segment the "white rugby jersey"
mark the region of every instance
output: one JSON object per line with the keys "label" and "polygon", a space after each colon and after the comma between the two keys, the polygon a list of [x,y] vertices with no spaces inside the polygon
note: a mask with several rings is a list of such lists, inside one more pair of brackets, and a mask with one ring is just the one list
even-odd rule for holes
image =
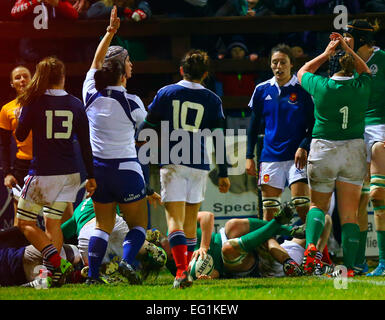
{"label": "white rugby jersey", "polygon": [[90,69],[87,74],[83,86],[83,98],[89,122],[91,143],[93,156],[104,159],[137,158],[135,146],[135,129],[144,119],[147,113],[141,100],[138,96],[128,94],[123,86],[109,86],[105,89],[99,92],[96,90],[95,85],[94,75],[97,69]]}

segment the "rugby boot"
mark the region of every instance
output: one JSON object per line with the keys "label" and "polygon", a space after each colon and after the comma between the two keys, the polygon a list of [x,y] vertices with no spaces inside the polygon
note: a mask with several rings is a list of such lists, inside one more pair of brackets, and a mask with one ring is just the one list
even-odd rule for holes
{"label": "rugby boot", "polygon": [[316,263],[316,255],[318,251],[315,246],[314,244],[309,244],[305,251],[303,261],[301,265],[301,267],[305,275],[312,275],[315,269]]}
{"label": "rugby boot", "polygon": [[284,202],[282,205],[281,210],[276,213],[275,212],[274,218],[278,223],[282,225],[287,224],[290,222],[294,213],[294,207],[288,202]]}
{"label": "rugby boot", "polygon": [[183,271],[182,275],[178,277],[178,276],[174,278],[173,288],[176,289],[180,288],[183,289],[192,286],[193,280],[191,276],[188,271]]}

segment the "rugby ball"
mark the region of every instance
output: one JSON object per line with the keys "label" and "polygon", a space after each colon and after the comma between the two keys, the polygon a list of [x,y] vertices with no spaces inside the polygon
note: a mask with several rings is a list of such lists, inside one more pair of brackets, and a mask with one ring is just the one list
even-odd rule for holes
{"label": "rugby ball", "polygon": [[212,256],[208,254],[207,253],[205,257],[203,260],[201,255],[196,259],[192,259],[189,265],[190,274],[195,281],[200,275],[206,275],[210,276],[213,271],[214,267],[214,262]]}

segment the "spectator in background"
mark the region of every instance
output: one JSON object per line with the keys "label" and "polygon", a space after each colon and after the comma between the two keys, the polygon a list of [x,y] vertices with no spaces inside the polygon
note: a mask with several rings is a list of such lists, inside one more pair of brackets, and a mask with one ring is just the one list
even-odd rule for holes
{"label": "spectator in background", "polygon": [[56,17],[56,13],[58,17],[69,19],[78,19],[78,12],[72,5],[69,1],[55,0],[17,0],[14,5],[11,11],[11,16],[16,19],[21,19],[30,16],[33,12],[35,7],[39,5],[47,5],[48,13],[49,17]]}
{"label": "spectator in background", "polygon": [[100,19],[109,18],[114,5],[117,5],[118,15],[122,20],[123,19],[138,21],[144,20],[150,18],[152,15],[151,9],[149,4],[147,1],[129,0],[101,0],[91,5],[86,14],[87,18],[92,19]]}
{"label": "spectator in background", "polygon": [[[215,76],[222,85],[222,92],[216,92],[220,95],[231,96],[251,96],[258,76],[256,73],[248,73],[234,72],[226,73],[218,72]],[[233,37],[233,40],[227,48],[225,55],[219,55],[219,58],[227,58],[235,60],[246,60],[255,61],[259,58],[257,54],[249,54],[249,51],[245,43],[242,38],[238,37]]]}
{"label": "spectator in background", "polygon": [[169,17],[202,17],[210,15],[210,10],[208,4],[208,0],[167,0],[167,7],[166,11]]}
{"label": "spectator in background", "polygon": [[[360,5],[359,0],[303,0],[303,4],[305,9],[305,13],[313,15],[318,14],[332,14],[335,6],[339,5],[343,5],[347,7],[349,14],[355,14],[360,12]],[[305,31],[303,34],[304,49],[311,55],[317,55],[323,52],[325,48],[329,42],[329,32],[309,32]]]}
{"label": "spectator in background", "polygon": [[255,16],[253,17],[260,16],[268,15],[272,14],[272,11],[268,9],[262,0],[247,0],[248,5],[248,9],[246,15],[249,16]]}

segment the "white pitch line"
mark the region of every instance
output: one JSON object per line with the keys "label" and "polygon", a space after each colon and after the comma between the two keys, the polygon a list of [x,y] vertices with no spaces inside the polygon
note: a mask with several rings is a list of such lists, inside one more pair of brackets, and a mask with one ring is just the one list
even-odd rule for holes
{"label": "white pitch line", "polygon": [[[367,283],[379,286],[385,286],[385,281],[366,280],[353,279],[349,278],[348,278],[348,283]],[[317,276],[316,279],[323,280],[335,280],[340,278],[331,278],[324,276]]]}

